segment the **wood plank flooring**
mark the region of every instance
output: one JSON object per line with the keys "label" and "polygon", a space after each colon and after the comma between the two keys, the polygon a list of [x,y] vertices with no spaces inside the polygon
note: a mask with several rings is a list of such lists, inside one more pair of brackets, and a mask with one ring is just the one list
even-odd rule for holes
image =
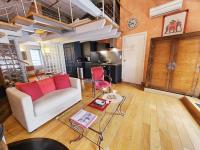
{"label": "wood plank flooring", "polygon": [[[126,114],[123,118],[119,116],[114,118],[106,131],[105,136],[105,142],[109,144],[104,147],[109,147],[110,150],[181,150],[200,150],[200,127],[195,121],[190,114],[183,105],[180,100],[172,97],[161,95],[144,92],[133,87],[133,86],[124,83],[120,83],[122,84],[113,85],[113,88],[123,93],[135,95],[132,98],[129,106],[127,106]],[[5,135],[8,143],[22,139],[36,137],[46,137],[54,139],[59,141],[67,146],[71,150],[94,150],[98,148],[91,142],[84,138],[78,142],[70,144],[69,140],[77,136],[77,133],[62,124],[57,120],[53,119],[32,133],[27,133],[15,119],[11,115],[4,124],[6,129]],[[86,86],[86,89],[83,94],[85,99],[91,97],[91,88]]]}

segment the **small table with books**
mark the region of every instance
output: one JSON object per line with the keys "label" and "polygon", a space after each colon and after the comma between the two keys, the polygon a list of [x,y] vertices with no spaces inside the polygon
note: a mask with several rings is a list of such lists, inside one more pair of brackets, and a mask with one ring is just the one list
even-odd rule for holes
{"label": "small table with books", "polygon": [[115,115],[119,115],[124,116],[124,114],[121,109],[124,102],[125,102],[126,98],[125,96],[120,96],[119,94],[113,93],[109,93],[105,94],[102,94],[94,99],[90,100],[82,100],[71,108],[67,110],[59,116],[56,118],[61,122],[79,133],[78,137],[70,141],[70,143],[73,142],[80,140],[83,136],[95,144],[99,147],[99,150],[104,148],[101,145],[101,144],[104,138],[103,134]]}

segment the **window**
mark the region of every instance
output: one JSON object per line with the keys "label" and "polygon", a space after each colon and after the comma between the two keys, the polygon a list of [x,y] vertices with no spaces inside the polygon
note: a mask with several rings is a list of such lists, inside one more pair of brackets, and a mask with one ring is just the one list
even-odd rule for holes
{"label": "window", "polygon": [[39,49],[31,49],[30,52],[32,62],[33,66],[38,66],[42,65],[42,61],[41,52]]}

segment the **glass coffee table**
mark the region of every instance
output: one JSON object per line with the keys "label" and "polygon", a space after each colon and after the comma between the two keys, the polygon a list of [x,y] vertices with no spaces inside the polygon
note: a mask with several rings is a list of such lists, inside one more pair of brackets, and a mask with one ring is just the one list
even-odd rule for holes
{"label": "glass coffee table", "polygon": [[[70,143],[75,142],[79,140],[83,137],[87,138],[89,140],[98,146],[99,150],[104,148],[101,145],[104,139],[104,133],[114,117],[115,116],[117,115],[124,116],[125,113],[122,110],[122,106],[126,101],[126,97],[124,96],[120,96],[120,94],[116,94],[119,95],[115,98],[118,98],[117,101],[112,100],[113,97],[108,94],[102,94],[96,97],[97,98],[102,98],[107,99],[107,98],[111,101],[109,105],[107,106],[105,110],[101,111],[88,105],[90,103],[94,100],[94,98],[89,100],[85,99],[82,100],[78,103],[73,106],[69,109],[67,110],[59,116],[57,118],[59,121],[71,128],[75,131],[78,132],[78,136],[74,139],[71,140]],[[79,125],[79,124],[72,122],[70,118],[80,110],[82,109],[91,113],[95,114],[97,117],[97,118],[92,125],[88,128],[84,128]]]}

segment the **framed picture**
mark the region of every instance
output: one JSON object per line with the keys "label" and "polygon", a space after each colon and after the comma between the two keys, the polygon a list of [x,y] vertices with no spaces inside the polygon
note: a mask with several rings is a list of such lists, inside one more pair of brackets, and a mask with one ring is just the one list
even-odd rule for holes
{"label": "framed picture", "polygon": [[163,25],[162,36],[168,36],[172,35],[183,34],[185,31],[185,27],[187,19],[188,11],[189,10],[183,10],[185,11],[180,11],[175,13],[164,16],[163,21]]}

